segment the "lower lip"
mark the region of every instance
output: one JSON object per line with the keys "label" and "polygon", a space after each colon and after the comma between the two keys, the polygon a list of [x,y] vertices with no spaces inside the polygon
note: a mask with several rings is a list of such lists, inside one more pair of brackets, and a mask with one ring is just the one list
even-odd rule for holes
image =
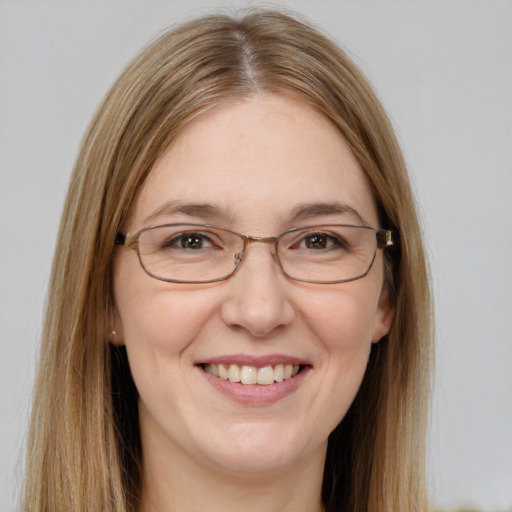
{"label": "lower lip", "polygon": [[245,385],[240,383],[236,383],[216,377],[204,371],[203,367],[198,367],[208,382],[218,391],[229,398],[241,404],[251,406],[262,406],[274,403],[292,394],[302,383],[309,370],[308,366],[299,373],[293,377],[282,381],[267,385]]}

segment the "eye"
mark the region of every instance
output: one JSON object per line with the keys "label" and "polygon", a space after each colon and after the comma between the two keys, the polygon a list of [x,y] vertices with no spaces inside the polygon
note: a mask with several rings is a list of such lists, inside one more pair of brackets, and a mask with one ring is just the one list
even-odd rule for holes
{"label": "eye", "polygon": [[165,240],[163,247],[168,247],[189,250],[196,250],[213,247],[213,243],[209,237],[202,233],[194,232],[183,232],[185,233],[180,233]]}
{"label": "eye", "polygon": [[345,245],[344,241],[337,236],[332,234],[317,232],[319,233],[308,233],[301,239],[297,245],[297,248],[304,248],[314,250],[324,250],[336,248],[344,247]]}
{"label": "eye", "polygon": [[328,246],[330,241],[326,235],[322,234],[312,234],[304,238],[303,242],[306,247],[310,249],[324,249]]}

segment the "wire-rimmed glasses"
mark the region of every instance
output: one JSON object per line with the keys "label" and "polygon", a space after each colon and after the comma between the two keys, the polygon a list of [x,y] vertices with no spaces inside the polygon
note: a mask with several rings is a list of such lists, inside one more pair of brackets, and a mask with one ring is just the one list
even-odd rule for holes
{"label": "wire-rimmed glasses", "polygon": [[331,284],[352,281],[367,275],[375,259],[377,250],[394,245],[393,231],[385,229],[375,229],[371,227],[344,224],[307,226],[290,229],[274,237],[259,237],[243,235],[227,228],[205,224],[173,223],[142,228],[134,235],[118,233],[114,243],[136,250],[142,267],[148,275],[159,280],[177,283],[210,283],[227,279],[235,273],[243,262],[249,243],[269,243],[274,245],[274,257],[285,275],[291,279],[308,283]]}

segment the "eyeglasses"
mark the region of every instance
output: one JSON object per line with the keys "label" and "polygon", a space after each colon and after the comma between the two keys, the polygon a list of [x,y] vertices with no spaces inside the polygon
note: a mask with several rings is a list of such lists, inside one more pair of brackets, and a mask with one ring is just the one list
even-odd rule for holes
{"label": "eyeglasses", "polygon": [[285,275],[294,280],[305,282],[330,284],[352,281],[367,275],[375,259],[377,250],[395,245],[393,231],[384,229],[376,230],[367,226],[343,225],[320,225],[292,228],[275,237],[262,237],[246,236],[226,228],[209,225],[174,223],[143,228],[134,235],[118,233],[114,243],[136,250],[142,267],[148,275],[159,280],[178,283],[207,283],[225,280],[232,276],[242,263],[249,243],[269,243],[274,245],[274,257]]}

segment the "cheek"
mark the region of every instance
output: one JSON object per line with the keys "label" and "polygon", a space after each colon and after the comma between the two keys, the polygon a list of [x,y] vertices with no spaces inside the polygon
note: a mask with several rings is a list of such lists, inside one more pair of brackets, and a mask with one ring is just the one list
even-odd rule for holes
{"label": "cheek", "polygon": [[204,293],[200,294],[192,292],[174,292],[170,290],[159,290],[157,281],[157,286],[145,292],[134,290],[135,293],[125,294],[118,302],[119,315],[123,326],[124,339],[128,348],[137,346],[169,351],[183,350],[198,334],[207,320],[215,310],[215,301]]}
{"label": "cheek", "polygon": [[308,313],[302,316],[308,320],[308,328],[314,333],[319,352],[323,354],[318,369],[321,375],[321,391],[317,394],[319,417],[322,416],[326,429],[327,435],[331,432],[346,414],[358,391],[366,371],[372,344],[373,327],[377,298],[375,293],[358,293],[355,289],[349,290],[346,283],[344,289],[326,291],[315,301],[311,301]]}
{"label": "cheek", "polygon": [[337,289],[329,289],[317,295],[316,300],[310,300],[303,308],[303,316],[306,320],[310,329],[315,333],[317,338],[329,352],[356,351],[363,346],[370,345],[372,337],[375,318],[376,307],[378,300],[378,292],[371,287],[363,287],[349,286],[355,283],[344,283]]}
{"label": "cheek", "polygon": [[[183,377],[186,369],[190,367],[194,352],[194,343],[198,338],[213,309],[212,305],[214,301],[210,298],[206,301],[203,294],[196,297],[194,292],[185,293],[159,290],[157,281],[157,288],[143,292],[125,294],[119,302],[119,312],[123,325],[125,343],[131,372],[142,401],[155,417],[164,417],[172,411],[187,409],[189,405],[185,402],[176,402],[187,385]],[[167,393],[170,388],[176,391],[172,394]]]}
{"label": "cheek", "polygon": [[213,288],[189,289],[183,285],[175,287],[170,283],[159,281],[147,275],[141,267],[134,251],[129,253],[120,255],[114,260],[113,274],[114,282],[114,296],[117,312],[117,320],[116,331],[121,333],[122,339],[127,346],[142,345],[158,347],[167,347],[181,344],[198,330],[209,314],[215,307],[215,300],[212,296]]}

